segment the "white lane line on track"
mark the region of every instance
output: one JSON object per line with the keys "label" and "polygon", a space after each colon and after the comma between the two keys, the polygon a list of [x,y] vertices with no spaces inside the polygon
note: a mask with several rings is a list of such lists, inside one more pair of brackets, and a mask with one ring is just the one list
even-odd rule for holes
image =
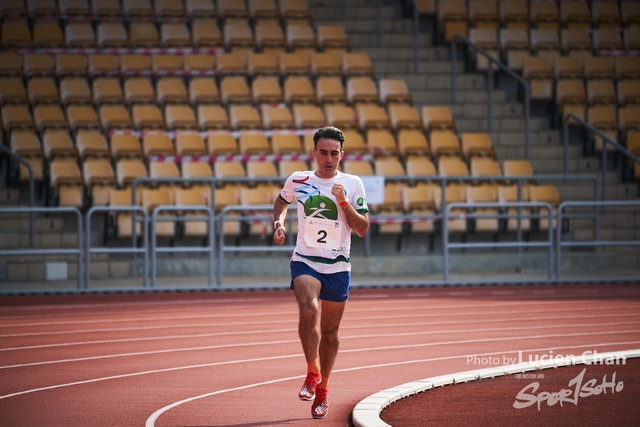
{"label": "white lane line on track", "polygon": [[153,413],[145,422],[145,427],[153,427],[158,417],[167,411],[183,404],[204,398],[235,391],[237,391],[267,385],[288,381],[296,379],[301,379],[305,377],[305,375],[299,375],[299,376],[280,378],[263,382],[240,386],[228,389],[220,390],[196,396],[175,402],[160,409]]}
{"label": "white lane line on track", "polygon": [[[122,357],[143,356],[155,354],[161,354],[190,351],[196,351],[209,350],[219,348],[229,348],[244,347],[254,345],[251,343],[242,343],[238,344],[233,344],[175,349],[169,349],[144,352],[89,357],[74,359],[68,359],[56,361],[38,362],[15,365],[0,366],[0,369],[5,369],[34,366],[86,361]],[[341,340],[406,336],[415,336],[436,335],[442,333],[450,334],[450,331],[431,331],[429,332],[409,333],[399,334],[397,333],[384,335],[378,334],[348,336],[340,338]],[[462,343],[466,343],[469,341],[445,341],[436,343],[424,343],[395,346],[377,347],[368,350],[410,348],[441,345],[448,345]],[[283,341],[255,343],[258,347],[270,344],[287,344],[296,343],[298,340],[281,340]],[[607,331],[605,332],[591,332],[590,335],[614,334],[619,333],[638,332],[640,331]],[[493,329],[488,330],[477,329],[479,330],[463,331],[467,333],[494,331]],[[345,349],[340,351],[347,353],[352,352],[362,351],[362,349]],[[551,337],[567,336],[563,334],[549,335]],[[544,327],[532,327],[526,329],[544,329]],[[489,338],[500,342],[503,338]],[[520,330],[523,328],[511,328],[514,330]],[[528,338],[526,337],[520,337],[519,339]],[[505,329],[496,329],[499,330],[507,330]],[[585,334],[577,334],[580,336]]]}
{"label": "white lane line on track", "polygon": [[[116,323],[141,322],[164,321],[189,320],[198,319],[215,319],[220,318],[225,319],[237,317],[245,318],[248,317],[263,317],[266,315],[274,316],[275,315],[286,315],[297,314],[297,311],[292,311],[291,308],[296,308],[292,306],[289,310],[280,312],[247,312],[246,314],[224,313],[201,314],[195,315],[163,316],[147,317],[121,318],[111,319],[112,318],[88,320],[90,319],[63,321],[27,323],[23,324],[10,324],[0,325],[0,328],[9,328],[14,329],[18,327],[53,326],[74,325],[78,324],[85,325],[89,324]],[[105,312],[100,315],[120,315],[123,313],[115,312]],[[69,314],[65,317],[78,317],[78,315],[73,314]],[[178,313],[184,313],[184,311],[175,311]],[[237,309],[237,311],[245,309]]]}
{"label": "white lane line on track", "polygon": [[[175,316],[163,316],[153,317],[88,320],[83,320],[59,322],[43,322],[18,325],[12,324],[0,325],[0,329],[4,327],[14,329],[18,327],[49,326],[71,325],[78,324],[85,325],[89,324],[106,323],[147,322],[221,318],[226,319],[232,318],[263,317],[267,315],[271,317],[275,315],[297,315],[297,311],[289,310],[285,312],[256,312],[232,314],[227,313]],[[463,307],[457,306],[437,307],[437,309],[456,310],[452,315],[459,316],[494,315],[528,313],[563,313],[569,310],[578,311],[595,311],[620,310],[620,305],[604,305],[597,307],[567,307],[568,304],[562,304],[562,308],[554,309],[547,309],[527,310],[522,308],[520,304],[509,304],[492,305],[484,304]],[[403,307],[403,313],[412,310],[421,310],[420,317],[441,317],[440,313],[435,312],[434,307],[421,305],[414,307]],[[371,313],[371,308],[361,309],[350,307],[349,312],[344,316],[347,322],[358,313]],[[521,307],[517,310],[509,311],[502,311],[497,314],[491,309],[515,306]],[[393,307],[381,307],[375,312],[398,311]],[[460,310],[476,309],[486,309],[483,311],[463,312]],[[622,309],[635,310],[635,306]],[[385,319],[385,316],[376,316],[375,318]],[[395,315],[388,318],[395,318]]]}
{"label": "white lane line on track", "polygon": [[[102,360],[114,358],[143,356],[181,352],[203,351],[217,349],[247,347],[270,345],[290,344],[298,342],[297,338],[296,340],[289,340],[228,344],[170,349],[115,354],[83,357],[81,358],[52,360],[11,365],[0,366],[0,370],[18,368],[67,363],[71,363],[96,360]],[[525,328],[516,327],[514,328],[501,328],[453,331],[449,330],[445,331],[409,332],[404,333],[382,334],[372,334],[345,336],[341,337],[342,340],[352,340],[385,337],[412,336],[419,336],[443,334],[487,332],[506,331],[529,329],[554,328],[566,327],[566,325],[556,325],[549,327],[544,327],[540,326]],[[596,324],[580,325],[575,325],[578,327],[593,326],[615,326],[632,324],[636,324],[639,322],[614,322],[605,324],[600,323]]]}
{"label": "white lane line on track", "polygon": [[[351,336],[343,339],[359,339],[379,337],[419,336],[445,334],[468,333],[501,332],[505,332],[521,330],[553,329],[558,328],[567,328],[567,325],[551,325],[553,326],[535,325],[537,326],[521,327],[499,328],[493,328],[458,330],[435,331],[413,332],[397,332],[390,334],[368,334],[356,336]],[[594,326],[619,326],[638,325],[640,321],[636,322],[619,322],[588,324],[576,325],[572,325],[572,327],[583,328]],[[611,334],[618,333],[615,331],[607,331]]]}
{"label": "white lane line on track", "polygon": [[[132,327],[74,330],[58,331],[45,331],[29,333],[0,334],[0,338],[10,338],[40,336],[47,336],[90,333],[143,331],[164,329],[210,327],[223,328],[238,326],[265,325],[263,320],[259,321],[219,323],[213,324],[209,323],[201,324],[181,324],[159,325]],[[359,317],[356,319],[345,318],[344,321],[347,324],[352,321],[363,322],[369,322],[379,320],[396,320],[406,318],[415,319],[421,317],[414,314],[401,314],[403,315],[385,316],[371,316]],[[482,320],[486,323],[491,323],[507,321],[519,322],[522,321],[539,320],[539,317],[529,317],[531,318],[487,319]],[[637,310],[631,313],[619,314],[599,314],[597,318],[613,317],[638,316]],[[449,324],[468,323],[468,319],[459,321],[419,323],[421,325],[429,325]],[[563,316],[557,319],[562,320],[586,318],[593,318],[593,314],[577,316]],[[290,323],[291,319],[277,321],[271,320],[269,324]],[[531,312],[523,311],[507,312],[504,314],[532,314]],[[470,312],[465,316],[478,316],[483,314]],[[564,313],[568,310],[560,310]],[[417,322],[411,322],[412,326]],[[381,328],[387,325],[380,325]]]}
{"label": "white lane line on track", "polygon": [[28,367],[46,365],[77,362],[108,359],[126,357],[142,356],[164,354],[181,352],[204,351],[208,350],[247,347],[262,347],[268,345],[277,345],[299,343],[298,339],[275,341],[263,342],[256,342],[208,346],[194,347],[148,351],[126,353],[84,357],[80,358],[55,360],[20,364],[14,365],[0,366],[0,369],[4,369]]}
{"label": "white lane line on track", "polygon": [[[147,309],[138,309],[120,310],[118,304],[114,304],[112,308],[118,309],[116,312],[121,315],[136,314],[143,314],[166,313],[200,312],[208,310],[226,311],[247,310],[255,309],[255,305],[226,305],[220,306],[182,307],[176,308],[174,304],[167,304],[168,307],[155,307]],[[96,311],[89,308],[81,311],[70,311],[75,307],[71,307],[63,313],[44,313],[40,310],[34,315],[1,316],[0,321],[27,320],[31,319],[54,318],[64,318],[72,316],[99,316],[112,314],[115,310]],[[272,303],[279,307],[291,306],[291,300],[281,302],[273,301],[264,301],[267,303]],[[0,312],[4,309],[0,307]]]}
{"label": "white lane line on track", "polygon": [[[264,319],[263,321],[247,322],[241,322],[219,323],[214,324],[210,323],[184,324],[157,325],[133,327],[112,328],[94,329],[88,329],[60,331],[47,331],[28,333],[4,334],[0,334],[0,338],[14,338],[23,337],[46,336],[82,334],[90,334],[110,332],[122,332],[145,331],[168,329],[201,328],[224,328],[238,326],[264,325]],[[289,324],[293,321],[290,319],[277,321],[270,320],[269,324],[273,325],[282,323]]]}
{"label": "white lane line on track", "polygon": [[18,311],[22,310],[29,311],[55,310],[82,309],[94,309],[97,307],[121,307],[126,306],[130,307],[141,306],[161,306],[163,305],[170,306],[180,305],[217,304],[263,302],[267,301],[278,302],[282,301],[281,298],[273,296],[268,298],[264,297],[249,297],[227,298],[214,299],[210,298],[204,299],[177,300],[155,301],[119,301],[100,303],[56,304],[28,306],[20,306],[2,307],[2,311]]}
{"label": "white lane line on track", "polygon": [[[291,332],[291,328],[273,329],[265,330],[213,332],[209,333],[184,335],[175,335],[152,337],[143,337],[118,339],[54,343],[18,347],[0,348],[0,352],[25,350],[46,348],[65,347],[79,345],[111,344],[115,343],[155,341],[160,340],[203,338],[222,336],[247,335],[251,334],[282,333]],[[457,322],[414,322],[408,323],[390,323],[376,326],[379,328],[393,328],[411,326],[435,326],[439,324],[454,324]],[[372,324],[368,323],[367,325],[352,326],[344,325],[341,330],[369,328]],[[562,320],[571,318],[567,316],[559,317],[554,320]],[[593,326],[590,324],[585,325],[570,325],[571,327],[588,326]],[[464,324],[469,323],[466,321],[458,321],[457,324]],[[563,327],[566,325],[554,325],[553,327]],[[624,322],[627,324],[636,322]],[[632,312],[631,316],[637,315]],[[619,323],[609,324],[611,326]],[[593,319],[593,316],[586,316]],[[434,332],[441,333],[439,330]],[[604,325],[600,323],[596,325]],[[512,322],[512,319],[507,320]],[[609,315],[613,317],[618,316]]]}
{"label": "white lane line on track", "polygon": [[[43,391],[86,384],[138,376],[167,372],[208,367],[262,361],[268,361],[302,356],[302,354],[292,354],[294,355],[274,356],[242,360],[227,361],[160,369],[91,379],[69,383],[55,385],[22,391],[0,396],[0,400],[22,395]],[[394,350],[405,348],[432,347],[440,345],[451,345],[470,344],[487,342],[508,341],[527,339],[544,339],[566,337],[591,336],[596,335],[611,334],[611,332],[605,332],[595,333],[558,334],[552,334],[522,337],[518,336],[514,337],[493,338],[481,339],[439,342],[435,343],[416,344],[397,346],[388,346],[341,350],[342,353],[350,353]],[[619,333],[636,333],[640,331],[616,331]]]}
{"label": "white lane line on track", "polygon": [[269,361],[297,357],[301,357],[303,354],[291,354],[293,355],[273,356],[269,357],[240,360],[227,361],[185,366],[138,372],[91,379],[64,384],[60,384],[23,391],[0,396],[0,400],[18,396],[42,391],[93,383],[112,380],[160,373],[184,370],[234,364],[245,363],[252,363],[264,361]]}
{"label": "white lane line on track", "polygon": [[[246,292],[242,297],[232,298],[217,298],[177,300],[147,301],[117,301],[102,303],[53,304],[29,306],[8,306],[0,307],[0,311],[35,311],[40,312],[44,310],[63,310],[87,308],[93,310],[96,308],[150,306],[166,306],[171,307],[176,305],[219,304],[257,302],[282,302],[283,300],[280,296],[266,297],[256,297],[246,296]],[[364,301],[369,299],[384,298],[404,299],[405,296],[412,297],[420,297],[431,296],[440,297],[439,291],[426,291],[424,292],[415,292],[404,294],[395,295],[387,293],[377,294],[368,294],[358,295],[356,301]],[[632,287],[618,287],[612,290],[606,289],[609,293],[603,295],[613,295],[614,293],[633,294],[640,294],[639,290]],[[563,288],[558,290],[576,293],[582,292],[582,288],[578,289]],[[528,297],[519,287],[517,297],[522,299]],[[533,289],[528,291],[534,294],[544,292],[544,290],[537,290]],[[603,293],[603,289],[589,291],[592,292]],[[16,317],[8,316],[0,319],[13,319]]]}
{"label": "white lane line on track", "polygon": [[[366,351],[393,350],[408,348],[431,347],[439,345],[454,345],[475,343],[527,339],[542,339],[566,337],[575,337],[589,335],[589,336],[598,335],[611,335],[612,331],[606,331],[604,332],[576,333],[572,334],[553,334],[522,337],[513,337],[491,338],[472,340],[448,341],[433,343],[426,343],[391,346],[387,346],[383,348],[371,347],[373,348],[346,349],[340,351],[343,353],[348,353]],[[638,333],[638,330],[633,330],[631,331],[616,331],[616,333]],[[374,337],[375,335],[369,336]]]}
{"label": "white lane line on track", "polygon": [[[396,305],[401,305],[403,310],[407,309],[436,310],[456,310],[474,308],[499,308],[513,306],[538,305],[539,301],[516,301],[489,303],[481,302],[465,305],[458,303],[446,305],[437,304],[441,299],[422,301],[403,298],[385,301],[383,308],[376,305],[376,310],[380,312],[397,310]],[[29,319],[81,316],[97,316],[113,314],[113,311],[98,312],[94,310],[90,312],[74,313],[68,311],[54,315],[45,315],[18,317],[0,317],[0,321],[4,320]],[[117,315],[137,314],[135,315],[159,313],[181,313],[193,311],[202,312],[206,307],[200,307],[192,309],[183,308],[165,308],[160,311],[156,309],[150,310],[118,311]],[[225,311],[251,310],[255,309],[255,305],[239,305],[230,307],[216,307],[210,309],[223,310],[226,312],[213,315],[211,317],[226,317],[230,315]],[[370,312],[372,308],[368,307],[368,301],[350,301],[350,307],[349,312]],[[570,301],[562,300],[560,301],[544,301],[545,305],[579,305],[591,303],[587,301]],[[69,322],[48,322],[21,324],[9,323],[0,327],[8,327],[57,324],[65,324]],[[277,306],[295,307],[295,300],[288,300]],[[106,322],[102,319],[92,320],[86,319],[82,323],[97,322]],[[147,320],[144,318],[136,318],[140,321]],[[261,314],[246,314],[256,316]]]}
{"label": "white lane line on track", "polygon": [[[264,330],[216,332],[210,333],[183,335],[175,335],[152,337],[142,337],[132,338],[88,341],[68,342],[4,348],[0,348],[0,352],[16,351],[88,345],[112,344],[117,343],[142,342],[183,339],[204,338],[227,336],[279,333],[289,333],[297,329],[285,328],[283,329],[274,329]],[[640,320],[630,322],[592,323],[573,325],[558,324],[549,326],[543,326],[539,325],[508,328],[488,328],[473,330],[456,330],[417,332],[409,332],[408,335],[434,334],[468,332],[474,331],[479,332],[497,332],[501,331],[530,329],[551,328],[603,326],[612,326],[637,324]],[[413,322],[409,323],[401,323],[378,325],[377,328],[398,328],[410,326],[435,326],[434,322]],[[356,329],[371,328],[370,324],[366,325],[354,326],[343,326],[341,330],[351,330]],[[390,336],[402,335],[396,332]],[[440,322],[446,324],[454,324],[451,322]],[[383,334],[379,334],[375,336],[387,336]],[[457,322],[465,324],[468,322]],[[555,319],[562,320],[565,318]]]}
{"label": "white lane line on track", "polygon": [[200,334],[184,335],[177,335],[157,337],[146,337],[125,339],[102,340],[75,342],[61,343],[19,347],[0,349],[0,352],[48,348],[82,345],[113,344],[113,343],[142,342],[182,339],[205,338],[221,336],[227,336],[274,333],[284,333],[291,332],[298,329],[286,328],[288,329],[248,331],[240,332],[235,331]]}
{"label": "white lane line on track", "polygon": [[[299,376],[280,378],[262,382],[250,384],[203,394],[178,401],[163,407],[154,412],[145,422],[145,427],[155,427],[155,423],[160,416],[166,412],[178,406],[201,399],[230,392],[248,389],[303,378],[304,374]],[[434,362],[449,360],[453,360],[467,357],[467,355],[454,355],[450,356],[445,356],[434,358],[412,360],[360,366],[348,368],[336,369],[331,372],[334,374],[357,371],[369,369],[375,369],[412,364]],[[555,348],[515,350],[509,352],[509,353],[541,351],[555,350]],[[505,354],[504,350],[503,352],[482,353],[477,356],[489,356],[501,354]],[[586,346],[578,346],[562,347],[567,349],[574,348],[589,348]],[[590,347],[601,346],[598,344],[588,346]],[[623,343],[618,345],[628,345],[632,343]],[[617,344],[604,344],[607,345],[615,345]]]}

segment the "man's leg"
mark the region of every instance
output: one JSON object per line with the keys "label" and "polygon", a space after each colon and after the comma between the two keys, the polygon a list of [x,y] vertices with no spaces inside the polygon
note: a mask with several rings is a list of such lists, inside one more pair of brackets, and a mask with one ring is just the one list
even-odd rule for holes
{"label": "man's leg", "polygon": [[316,278],[306,275],[302,275],[295,278],[293,282],[293,288],[299,307],[299,322],[298,329],[301,342],[307,363],[312,362],[318,358],[318,351],[320,340],[320,330],[318,326],[320,303],[319,296],[321,288],[321,284]]}
{"label": "man's leg", "polygon": [[[312,367],[312,361],[317,368],[317,360],[319,355],[320,369],[321,375],[316,376],[309,370],[302,389],[299,394],[301,400],[314,400],[311,410],[312,418],[324,418],[328,412],[328,387],[329,377],[333,368],[339,347],[339,328],[344,311],[346,302],[337,302],[325,300],[320,301],[321,283],[314,277],[306,275],[300,275],[293,280],[293,287],[299,307],[299,334],[308,366]],[[318,328],[318,319],[321,323]]]}
{"label": "man's leg", "polygon": [[346,304],[345,302],[336,302],[323,300],[321,308],[321,337],[319,347],[320,362],[322,378],[322,382],[317,387],[326,389],[328,385],[328,381],[335,362],[339,347],[339,328]]}
{"label": "man's leg", "polygon": [[327,415],[329,407],[328,400],[328,390],[329,380],[336,358],[339,346],[339,328],[346,302],[335,302],[322,300],[321,311],[321,337],[319,347],[319,352],[322,380],[317,384],[314,401],[312,405],[311,412],[313,418],[323,418]]}
{"label": "man's leg", "polygon": [[302,275],[297,277],[293,281],[293,288],[299,307],[299,323],[298,327],[299,335],[307,364],[307,375],[298,396],[302,400],[313,400],[315,397],[316,385],[321,381],[321,376],[319,368],[318,351],[320,340],[320,330],[318,325],[319,313],[319,296],[321,288],[320,282],[314,277],[307,275]]}

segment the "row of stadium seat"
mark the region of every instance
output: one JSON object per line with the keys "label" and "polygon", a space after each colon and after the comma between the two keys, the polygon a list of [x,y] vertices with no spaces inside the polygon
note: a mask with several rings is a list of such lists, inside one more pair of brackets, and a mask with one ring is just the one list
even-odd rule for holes
{"label": "row of stadium seat", "polygon": [[640,57],[615,57],[595,56],[583,58],[572,56],[549,57],[542,55],[537,56],[526,56],[523,61],[522,74],[525,78],[540,76],[544,78],[553,78],[557,80],[566,79],[578,79],[589,80],[600,79],[631,80],[640,79]]}
{"label": "row of stadium seat", "polygon": [[241,74],[252,75],[268,74],[285,76],[302,74],[317,77],[323,75],[340,75],[346,77],[356,75],[373,75],[374,71],[369,54],[361,52],[311,52],[301,51],[289,52],[207,53],[200,53],[197,49],[195,53],[176,54],[170,53],[156,53],[152,54],[136,53],[115,54],[111,53],[84,54],[8,53],[0,53],[0,75],[10,76],[21,75],[29,77],[39,75],[84,75],[95,76],[118,75],[123,76],[146,75],[175,75],[194,76],[203,75],[212,76],[232,74]]}
{"label": "row of stadium seat", "polygon": [[[364,131],[369,128],[389,128],[394,124],[398,127],[420,127],[420,117],[418,111],[413,107],[401,104],[391,104],[388,109],[374,103],[359,103],[355,107],[339,103],[327,104],[322,107],[310,104],[294,104],[291,109],[285,105],[264,104],[259,107],[248,104],[231,104],[228,108],[215,104],[201,104],[195,108],[185,104],[168,104],[161,108],[152,104],[134,104],[131,108],[131,112],[123,105],[101,105],[97,112],[92,105],[72,104],[63,109],[57,104],[38,104],[33,109],[33,115],[27,105],[15,104],[8,104],[2,107],[2,124],[7,134],[16,129],[35,129],[40,133],[49,128],[69,128],[73,133],[81,129],[101,129],[108,133],[113,129],[133,129],[137,131],[166,129],[171,131],[182,129],[196,129],[203,131],[214,129],[289,129],[293,128],[304,129],[330,124],[342,128],[359,128]],[[398,116],[392,121],[389,114]]]}
{"label": "row of stadium seat", "polygon": [[[283,155],[277,162],[258,157],[244,161],[222,156],[210,166],[209,162],[187,160],[179,163],[161,158],[147,162],[139,157],[121,157],[113,161],[107,157],[99,157],[95,151],[80,160],[74,156],[56,156],[48,161],[49,185],[56,197],[56,205],[82,207],[107,204],[107,191],[112,188],[126,189],[136,178],[224,178],[234,180],[245,178],[285,178],[294,171],[309,169],[308,156]],[[447,177],[453,182],[458,178],[476,178],[478,184],[489,183],[493,180],[504,182],[500,177],[534,176],[529,161],[504,161],[502,167],[494,157],[474,156],[469,159],[469,163],[457,156],[440,156],[437,161],[437,168],[430,157],[423,155],[411,155],[403,161],[393,156],[377,158],[373,162],[368,160],[348,159],[342,163],[343,172],[364,176],[378,175],[386,177],[388,182],[408,177]],[[42,158],[32,158],[32,165],[42,162]],[[147,186],[155,187],[162,184],[156,183]],[[185,186],[192,186],[188,181]],[[84,183],[87,194],[82,187]]]}
{"label": "row of stadium seat", "polygon": [[298,103],[308,103],[319,104],[340,102],[354,105],[361,102],[374,102],[384,105],[391,103],[409,103],[413,100],[403,79],[382,79],[377,82],[370,76],[356,76],[348,78],[345,85],[339,76],[321,76],[314,82],[307,76],[287,76],[282,84],[279,77],[262,75],[249,79],[245,76],[231,75],[220,78],[220,84],[210,77],[195,77],[188,79],[173,76],[153,78],[149,77],[129,77],[122,80],[116,77],[102,77],[91,80],[84,77],[65,76],[57,84],[54,77],[31,77],[24,85],[22,77],[0,77],[0,105],[11,103],[17,104],[28,103],[32,105],[57,103],[62,105],[91,103],[97,106],[104,104],[125,104],[154,103],[160,106],[169,103],[188,103],[192,105],[216,103],[228,104],[233,103],[273,104],[284,103],[291,105]]}
{"label": "row of stadium seat", "polygon": [[[155,105],[150,80],[146,99],[140,88],[133,88],[125,94],[132,97],[137,94],[140,98],[131,98],[127,104],[119,103],[99,105],[98,114],[92,105],[68,102],[66,106],[68,127],[75,129],[82,127],[100,127],[104,129],[134,127],[139,129],[164,127],[165,123],[169,129],[184,128],[230,128],[235,129],[263,127],[268,128],[303,128],[312,127],[323,120],[348,128],[391,127],[395,128],[429,126],[430,115],[438,112],[438,108],[422,107],[422,118],[416,108],[411,106],[411,96],[403,80],[392,79],[380,81],[380,93],[375,82],[369,77],[352,78],[347,85],[347,94],[338,78],[326,77],[326,84],[316,86],[321,89],[315,96],[325,103],[315,106],[311,83],[304,84],[304,80],[291,82],[300,84],[288,93],[291,106],[284,104],[277,80],[265,76],[265,83],[271,84],[272,92],[256,92],[267,94],[252,106],[253,98],[243,77],[227,77],[239,90],[226,92],[228,104],[224,106],[213,103],[198,103],[197,95],[215,97],[215,86],[208,82],[198,80],[200,92],[193,92],[196,96],[197,122],[193,107],[179,102],[189,102],[183,82],[179,79],[167,78],[167,89],[157,94],[166,95],[163,118],[161,106]],[[2,108],[2,124],[6,131],[16,128],[35,128],[41,131],[48,127],[66,127],[65,114],[53,91],[43,91],[29,94],[43,96],[32,105],[17,103],[5,103]],[[23,94],[17,85],[4,91],[7,97],[22,98]],[[117,82],[112,82],[115,96],[119,95]],[[452,121],[450,112],[443,112],[445,120]],[[145,80],[133,80],[142,83],[140,87],[144,88]],[[90,99],[87,93],[86,102]]]}
{"label": "row of stadium seat", "polygon": [[[622,33],[615,29],[596,29],[591,32],[585,29],[562,29],[559,37],[557,31],[550,29],[530,29],[530,36],[527,31],[518,29],[501,29],[499,33],[491,29],[470,29],[469,40],[493,56],[501,60],[511,68],[517,71],[522,69],[524,58],[531,55],[548,57],[551,61],[561,56],[574,56],[582,59],[601,55],[609,51],[637,51],[640,47],[640,29],[635,29],[626,30]],[[478,55],[477,63],[481,64],[481,69],[486,70],[487,64],[486,60]]]}
{"label": "row of stadium seat", "polygon": [[[128,133],[116,133],[107,138],[97,130],[82,130],[73,137],[64,129],[49,129],[44,133],[41,141],[33,131],[16,131],[11,134],[9,145],[14,154],[27,157],[43,157],[50,162],[56,157],[110,157],[116,160],[122,157],[132,157],[149,158],[153,156],[169,156],[174,157],[195,156],[204,157],[208,156],[287,155],[309,155],[313,147],[312,130],[304,131],[302,137],[294,131],[288,130],[270,135],[260,130],[240,133],[237,137],[230,131],[211,131],[206,135],[185,131],[172,135],[162,132],[146,133],[140,140],[136,135]],[[349,154],[370,155],[376,158],[394,156],[405,159],[412,155],[429,156],[436,160],[442,156],[456,156],[469,162],[473,156],[495,157],[495,152],[489,133],[461,133],[460,138],[451,130],[435,130],[430,133],[429,142],[422,129],[401,129],[396,136],[389,129],[368,129],[364,135],[357,130],[344,129]]]}
{"label": "row of stadium seat", "polygon": [[84,17],[116,16],[120,19],[130,19],[137,16],[173,17],[186,15],[191,17],[202,16],[218,16],[222,18],[235,17],[250,17],[254,19],[265,18],[302,19],[310,19],[310,11],[305,0],[246,0],[169,0],[56,0],[38,0],[25,0],[17,0],[10,2],[3,2],[0,6],[0,14],[56,15],[70,16],[77,15]]}
{"label": "row of stadium seat", "polygon": [[467,36],[469,27],[478,28],[507,28],[511,29],[550,28],[557,30],[561,28],[571,29],[576,28],[637,27],[640,23],[640,7],[637,2],[606,2],[602,1],[584,2],[562,1],[558,2],[550,1],[502,0],[498,2],[493,0],[439,0],[437,8],[438,21],[444,32],[444,40],[449,42],[456,33]]}
{"label": "row of stadium seat", "polygon": [[309,24],[287,24],[284,31],[278,23],[257,23],[253,29],[247,20],[226,21],[221,30],[214,19],[198,18],[191,24],[176,22],[166,22],[158,24],[151,22],[131,22],[127,28],[123,22],[100,22],[94,26],[91,22],[73,21],[66,23],[62,28],[56,20],[36,20],[31,29],[27,21],[13,19],[4,21],[0,30],[1,47],[16,49],[32,48],[37,49],[56,48],[124,48],[201,46],[225,48],[230,51],[238,47],[258,50],[310,48],[319,50],[334,49],[347,49],[349,44],[343,27],[336,25],[319,25],[316,30]]}

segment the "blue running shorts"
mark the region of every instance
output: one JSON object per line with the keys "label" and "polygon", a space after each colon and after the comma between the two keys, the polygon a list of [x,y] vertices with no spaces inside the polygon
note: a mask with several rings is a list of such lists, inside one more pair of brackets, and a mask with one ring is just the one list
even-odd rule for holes
{"label": "blue running shorts", "polygon": [[323,274],[319,273],[303,262],[295,261],[290,262],[291,278],[291,289],[293,289],[293,280],[299,276],[304,275],[308,275],[313,277],[320,281],[321,285],[320,299],[335,302],[343,302],[347,300],[349,294],[351,273],[350,271],[328,274]]}

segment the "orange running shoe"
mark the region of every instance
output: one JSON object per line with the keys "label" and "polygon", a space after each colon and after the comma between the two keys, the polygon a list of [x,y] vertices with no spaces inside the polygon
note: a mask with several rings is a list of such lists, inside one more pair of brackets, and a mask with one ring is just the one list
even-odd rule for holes
{"label": "orange running shoe", "polygon": [[328,411],[328,390],[318,388],[316,391],[316,396],[313,404],[311,410],[312,417],[315,419],[322,419],[327,415]]}
{"label": "orange running shoe", "polygon": [[313,373],[309,372],[299,393],[299,400],[309,401],[314,399],[315,395],[316,385],[320,382],[322,378],[320,374]]}

